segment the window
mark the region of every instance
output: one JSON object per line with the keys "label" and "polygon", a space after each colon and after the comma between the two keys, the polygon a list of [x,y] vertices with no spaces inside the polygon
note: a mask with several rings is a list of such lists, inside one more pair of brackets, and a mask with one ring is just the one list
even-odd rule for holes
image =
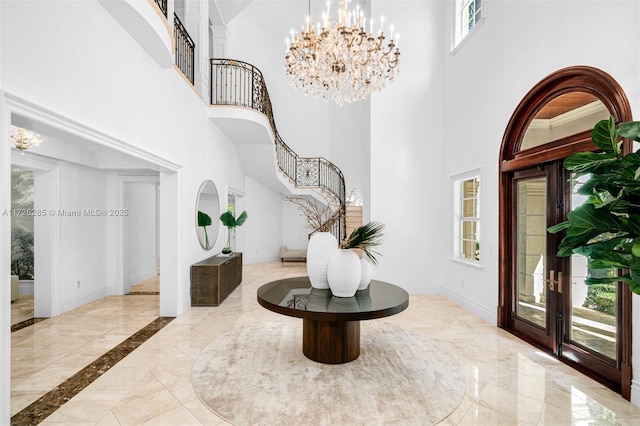
{"label": "window", "polygon": [[454,181],[454,188],[455,204],[454,208],[455,216],[455,226],[454,257],[461,260],[475,262],[480,262],[480,178],[479,174],[463,177]]}
{"label": "window", "polygon": [[456,0],[455,27],[454,49],[462,41],[479,22],[482,16],[482,4],[481,0]]}

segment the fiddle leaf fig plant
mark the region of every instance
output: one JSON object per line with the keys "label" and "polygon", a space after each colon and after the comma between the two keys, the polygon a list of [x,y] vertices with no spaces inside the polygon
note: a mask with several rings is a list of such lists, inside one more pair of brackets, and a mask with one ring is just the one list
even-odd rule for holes
{"label": "fiddle leaf fig plant", "polygon": [[[575,254],[587,256],[589,275],[584,283],[589,284],[610,284],[620,281],[626,282],[632,292],[640,294],[640,151],[622,156],[621,136],[640,142],[640,122],[621,123],[617,128],[612,117],[597,123],[591,134],[594,144],[600,148],[601,152],[584,152],[573,154],[564,161],[565,168],[575,173],[574,179],[587,174],[588,178],[576,191],[588,198],[568,214],[568,220],[547,229],[551,233],[567,231],[560,244],[557,255],[563,258]],[[618,276],[617,269],[625,270],[623,276]],[[610,273],[601,273],[603,269]]]}

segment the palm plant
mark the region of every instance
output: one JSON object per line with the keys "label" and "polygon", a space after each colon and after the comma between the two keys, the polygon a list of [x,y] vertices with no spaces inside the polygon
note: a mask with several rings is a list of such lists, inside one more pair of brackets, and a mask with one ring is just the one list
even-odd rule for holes
{"label": "palm plant", "polygon": [[370,222],[357,228],[340,244],[340,248],[345,249],[360,249],[363,253],[374,265],[377,264],[377,260],[376,255],[381,255],[372,248],[381,245],[383,234],[384,224],[376,221],[373,222]]}

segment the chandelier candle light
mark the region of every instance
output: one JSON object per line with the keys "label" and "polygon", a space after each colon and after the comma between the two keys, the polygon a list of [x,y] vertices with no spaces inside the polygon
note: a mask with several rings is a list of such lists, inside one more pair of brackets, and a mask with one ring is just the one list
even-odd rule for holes
{"label": "chandelier candle light", "polygon": [[[371,92],[380,90],[393,80],[398,71],[399,55],[398,44],[399,36],[392,25],[389,30],[389,40],[385,47],[384,17],[381,18],[377,35],[374,34],[374,21],[366,19],[363,11],[358,4],[355,9],[349,10],[348,5],[351,0],[339,0],[338,22],[333,21],[330,15],[330,0],[327,4],[327,10],[322,15],[322,25],[319,21],[315,26],[311,22],[310,0],[309,1],[309,13],[299,35],[291,29],[291,39],[287,38],[286,71],[289,76],[291,85],[304,93],[326,101],[330,99],[341,105],[345,102],[350,103],[366,98]],[[365,32],[368,23],[370,32]]]}
{"label": "chandelier candle light", "polygon": [[40,134],[12,125],[11,128],[11,135],[13,146],[19,150],[21,155],[24,155],[25,150],[39,145],[48,140]]}

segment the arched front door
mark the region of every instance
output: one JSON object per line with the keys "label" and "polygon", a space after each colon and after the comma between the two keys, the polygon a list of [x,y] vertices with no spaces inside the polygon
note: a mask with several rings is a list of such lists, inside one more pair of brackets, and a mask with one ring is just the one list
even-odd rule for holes
{"label": "arched front door", "polygon": [[[561,258],[556,256],[562,234],[550,234],[545,230],[550,226],[565,221],[568,213],[583,201],[574,190],[580,184],[563,168],[562,161],[575,152],[598,150],[590,138],[591,129],[598,121],[613,116],[617,122],[632,120],[629,103],[621,88],[609,74],[591,67],[576,66],[559,70],[545,78],[532,89],[519,104],[508,125],[502,142],[500,164],[500,295],[498,315],[499,326],[539,347],[629,398],[631,382],[631,296],[626,284],[587,287],[584,283],[587,272],[585,257],[576,256]],[[630,142],[625,140],[623,149],[627,154],[631,149]]]}

